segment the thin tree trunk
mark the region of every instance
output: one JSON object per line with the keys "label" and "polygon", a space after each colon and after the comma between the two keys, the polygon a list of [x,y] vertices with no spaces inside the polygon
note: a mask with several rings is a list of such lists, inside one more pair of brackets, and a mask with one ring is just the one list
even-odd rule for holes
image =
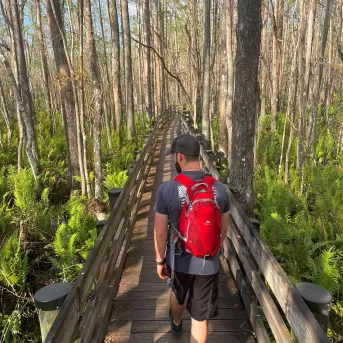
{"label": "thin tree trunk", "polygon": [[86,38],[86,42],[89,59],[89,66],[91,73],[91,80],[93,88],[93,138],[94,160],[95,188],[95,198],[102,201],[103,197],[102,178],[101,149],[101,128],[102,106],[102,98],[103,96],[101,88],[100,74],[98,58],[94,38],[91,5],[91,0],[86,0],[85,5],[85,16]]}
{"label": "thin tree trunk", "polygon": [[116,0],[109,0],[110,25],[111,29],[111,37],[112,45],[111,43],[112,51],[112,81],[114,101],[115,111],[115,128],[119,131],[122,122],[123,114],[123,106],[121,84],[120,49],[119,29],[118,22],[118,17]]}
{"label": "thin tree trunk", "polygon": [[[91,198],[92,194],[88,174],[87,147],[87,136],[85,130],[84,116],[85,112],[84,84],[84,54],[83,50],[84,34],[83,35],[84,4],[83,0],[79,0],[79,16],[78,20],[79,24],[79,43],[80,65],[80,81],[81,85],[80,90],[80,112],[78,124],[78,129],[77,134],[80,165],[80,169],[82,180],[82,194],[87,194],[88,198]],[[78,116],[75,117],[78,118]]]}
{"label": "thin tree trunk", "polygon": [[41,17],[41,13],[40,0],[36,0],[36,16],[38,32],[38,42],[40,53],[42,69],[43,74],[44,86],[45,100],[48,112],[50,116],[50,133],[53,134],[54,128],[53,129],[52,108],[51,102],[50,85],[48,67],[47,59],[42,26]]}
{"label": "thin tree trunk", "polygon": [[26,153],[31,155],[33,160],[30,161],[35,177],[38,177],[39,169],[39,157],[37,141],[34,123],[34,117],[33,105],[28,76],[26,60],[24,48],[24,42],[22,34],[23,33],[17,0],[10,0],[10,11],[12,20],[12,24],[14,44],[14,51],[16,58],[19,78],[18,83],[20,87],[22,102],[25,109],[23,119],[27,138],[26,147]]}
{"label": "thin tree trunk", "polygon": [[210,79],[211,77],[211,72],[210,68],[211,60],[211,6],[211,0],[204,0],[204,36],[203,59],[203,86],[202,109],[202,131],[203,137],[205,141],[205,147],[209,149],[210,133],[210,107],[211,85]]}
{"label": "thin tree trunk", "polygon": [[[151,71],[151,57],[150,48],[144,48],[145,61],[145,65],[144,72],[145,70],[146,88],[146,110],[150,121],[153,118],[152,99],[152,94]],[[144,0],[143,19],[143,27],[145,43],[147,46],[151,46],[150,37],[150,0]]]}
{"label": "thin tree trunk", "polygon": [[221,39],[220,69],[220,94],[219,107],[220,115],[219,128],[220,132],[219,147],[219,151],[223,152],[227,157],[228,141],[228,135],[226,123],[227,111],[227,101],[228,79],[228,74],[227,70],[228,68],[227,47],[226,43],[227,37],[227,21],[231,19],[228,17],[229,7],[230,5],[228,1],[224,1],[223,6],[223,18],[224,18],[222,26]]}
{"label": "thin tree trunk", "polygon": [[[305,44],[305,25],[306,17],[304,8],[304,4],[301,0],[300,7],[300,12],[301,20],[300,18],[299,40],[298,67],[299,82],[298,83],[298,93],[299,115],[299,132],[297,154],[297,166],[302,181],[303,180],[304,156],[304,141],[305,119],[305,110],[306,110],[304,102],[305,82],[304,76],[302,75],[302,71],[304,67],[303,62],[303,55]],[[301,184],[303,183],[301,180]]]}
{"label": "thin tree trunk", "polygon": [[[111,83],[110,81],[109,70],[107,61],[106,40],[104,30],[104,29],[101,6],[101,1],[99,0],[98,3],[99,13],[99,17],[101,30],[103,47],[104,65],[106,78],[102,85],[102,89],[108,89],[108,86],[109,88]],[[108,148],[112,151],[111,132],[109,121],[109,107],[111,107],[111,92],[106,92],[103,96],[103,107],[104,111],[103,112],[107,137]],[[107,97],[106,95],[107,93],[110,100],[108,104],[108,106],[106,102]]]}
{"label": "thin tree trunk", "polygon": [[[288,185],[289,163],[290,153],[294,138],[294,123],[296,108],[296,101],[298,85],[298,76],[297,61],[299,49],[300,35],[297,44],[293,44],[295,48],[295,54],[294,54],[291,66],[290,83],[288,95],[287,107],[286,114],[286,120],[290,117],[290,131],[289,135],[287,148],[285,156],[284,181]],[[279,168],[279,174],[282,166],[283,148],[282,147]]]}
{"label": "thin tree trunk", "polygon": [[128,8],[128,0],[121,0],[122,7],[123,29],[123,35],[124,41],[123,43],[125,47],[125,66],[126,100],[127,126],[127,129],[129,133],[129,136],[135,134],[134,111],[133,89],[132,72],[131,44],[131,37],[129,17]]}
{"label": "thin tree trunk", "polygon": [[234,11],[233,6],[233,0],[228,0],[229,4],[229,8],[227,24],[227,46],[228,68],[228,89],[227,108],[226,123],[228,139],[227,157],[229,162],[231,161],[232,141],[232,120],[233,108],[234,86],[234,70],[233,47],[233,22],[234,18],[233,11]]}
{"label": "thin tree trunk", "polygon": [[[323,75],[324,65],[324,61],[327,38],[329,29],[330,19],[331,0],[327,0],[325,16],[321,42],[319,49],[319,57],[317,65],[316,75],[313,93],[312,101],[310,118],[307,136],[308,147],[311,148],[314,143],[316,139],[316,128],[317,116],[320,99],[320,89]],[[330,63],[328,68],[331,68]]]}
{"label": "thin tree trunk", "polygon": [[[35,179],[38,183],[38,177],[40,173],[39,162],[33,152],[33,143],[32,141],[35,136],[35,132],[32,123],[32,117],[30,117],[30,110],[28,106],[21,97],[21,95],[11,67],[6,57],[2,47],[0,45],[0,60],[3,64],[7,73],[8,78],[11,85],[16,102],[22,119],[25,126],[26,139],[26,143],[25,150]],[[18,168],[19,166],[19,159],[18,161]]]}

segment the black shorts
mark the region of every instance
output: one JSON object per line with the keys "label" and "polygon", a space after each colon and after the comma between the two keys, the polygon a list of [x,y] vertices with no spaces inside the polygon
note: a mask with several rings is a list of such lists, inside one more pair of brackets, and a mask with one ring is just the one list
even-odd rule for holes
{"label": "black shorts", "polygon": [[192,318],[198,321],[203,321],[214,317],[218,315],[218,273],[211,275],[199,275],[187,274],[175,271],[174,274],[174,280],[172,286],[172,290],[178,301],[179,305],[183,305],[188,292],[189,293],[186,307]]}

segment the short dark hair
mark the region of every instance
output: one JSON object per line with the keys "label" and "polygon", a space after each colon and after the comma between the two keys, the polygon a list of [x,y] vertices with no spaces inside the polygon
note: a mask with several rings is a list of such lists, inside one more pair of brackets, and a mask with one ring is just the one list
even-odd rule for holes
{"label": "short dark hair", "polygon": [[199,161],[199,155],[184,155],[185,159],[186,162],[188,163],[192,162],[196,162]]}

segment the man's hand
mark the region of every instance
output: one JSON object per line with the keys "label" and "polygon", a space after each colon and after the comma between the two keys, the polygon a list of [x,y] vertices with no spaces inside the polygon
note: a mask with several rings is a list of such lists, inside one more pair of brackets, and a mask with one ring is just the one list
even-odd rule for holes
{"label": "man's hand", "polygon": [[168,279],[168,266],[166,263],[163,265],[157,265],[157,273],[160,278],[164,280],[167,279]]}

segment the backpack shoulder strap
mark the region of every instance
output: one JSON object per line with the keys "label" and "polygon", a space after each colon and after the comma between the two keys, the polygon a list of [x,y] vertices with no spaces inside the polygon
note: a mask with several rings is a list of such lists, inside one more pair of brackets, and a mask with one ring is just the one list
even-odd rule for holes
{"label": "backpack shoulder strap", "polygon": [[184,186],[186,187],[189,200],[191,201],[193,193],[191,189],[192,187],[195,183],[192,179],[185,175],[181,173],[174,178],[174,180],[180,183]]}
{"label": "backpack shoulder strap", "polygon": [[208,185],[208,187],[212,187],[213,185],[217,180],[215,178],[208,174],[206,174],[202,181]]}

